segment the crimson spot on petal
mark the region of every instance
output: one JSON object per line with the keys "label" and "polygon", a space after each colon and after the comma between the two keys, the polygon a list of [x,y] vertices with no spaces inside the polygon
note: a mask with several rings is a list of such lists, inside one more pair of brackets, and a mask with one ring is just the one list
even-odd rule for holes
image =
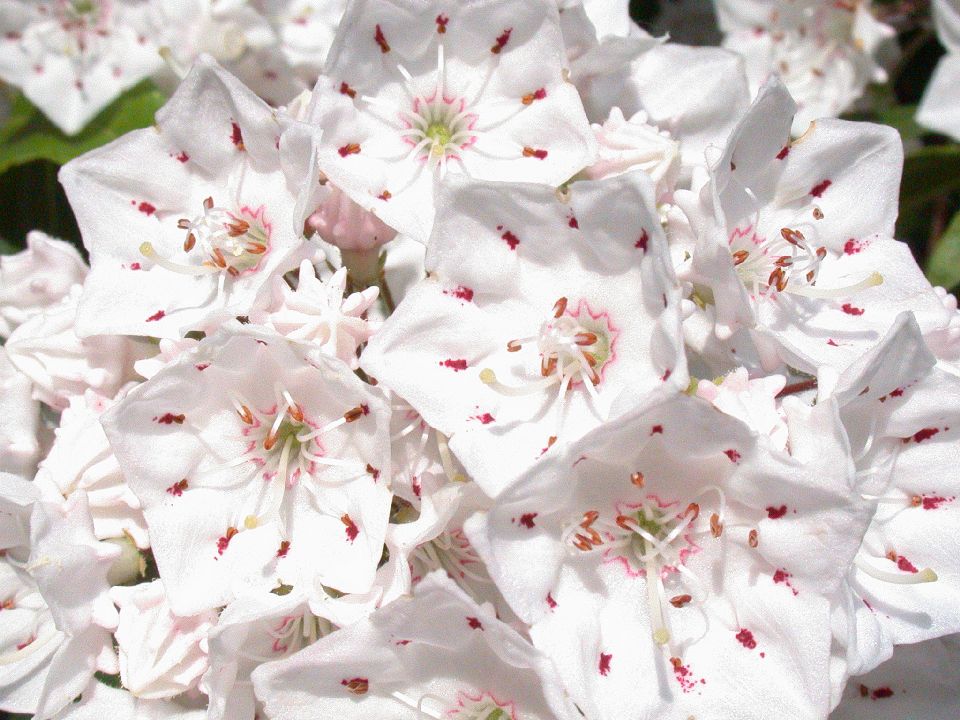
{"label": "crimson spot on petal", "polygon": [[146,318],[146,322],[160,321],[165,315],[165,311],[161,309],[152,315]]}
{"label": "crimson spot on petal", "polygon": [[468,617],[466,618],[468,626],[472,629],[478,629],[482,631],[484,629],[482,623],[478,618],[474,617]]}
{"label": "crimson spot on petal", "polygon": [[539,514],[535,512],[533,513],[526,513],[521,515],[519,521],[520,525],[524,526],[526,528],[531,529],[536,526],[534,520],[537,516]]}
{"label": "crimson spot on petal", "polygon": [[809,192],[810,195],[817,198],[821,197],[826,190],[832,185],[832,181],[827,179],[826,179],[813,186]]}
{"label": "crimson spot on petal", "polygon": [[611,662],[612,658],[612,654],[605,653],[601,653],[600,655],[598,668],[601,675],[606,677],[610,671]]}
{"label": "crimson spot on petal", "polygon": [[766,510],[769,519],[779,519],[785,516],[787,512],[787,505],[782,505],[779,507],[768,506]]}

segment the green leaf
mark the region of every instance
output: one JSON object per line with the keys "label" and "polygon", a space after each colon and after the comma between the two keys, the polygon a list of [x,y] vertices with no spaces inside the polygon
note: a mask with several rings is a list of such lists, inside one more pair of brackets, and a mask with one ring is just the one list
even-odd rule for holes
{"label": "green leaf", "polygon": [[922,137],[927,131],[915,122],[916,105],[896,105],[880,110],[877,114],[877,121],[893,127],[899,131],[905,143]]}
{"label": "green leaf", "polygon": [[926,272],[931,284],[944,286],[949,289],[960,285],[960,213],[956,213],[953,217],[949,225],[936,244],[927,263]]}
{"label": "green leaf", "polygon": [[60,165],[90,150],[106,144],[130,131],[151,125],[156,112],[167,99],[152,82],[144,81],[125,93],[97,116],[76,136],[67,136],[54,126],[21,95],[14,100],[10,118],[0,130],[0,174],[12,167],[37,160],[47,160]]}
{"label": "green leaf", "polygon": [[924,147],[908,156],[905,160],[900,196],[900,208],[902,213],[911,211],[938,197],[960,189],[960,145],[950,144]]}
{"label": "green leaf", "polygon": [[17,253],[22,249],[20,247],[0,236],[0,255],[7,255]]}

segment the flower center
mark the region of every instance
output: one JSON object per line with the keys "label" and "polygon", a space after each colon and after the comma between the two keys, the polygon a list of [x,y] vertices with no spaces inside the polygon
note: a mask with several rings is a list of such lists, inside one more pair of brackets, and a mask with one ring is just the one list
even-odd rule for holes
{"label": "flower center", "polygon": [[140,252],[161,267],[181,274],[200,275],[223,273],[235,278],[257,271],[270,248],[271,224],[265,220],[263,206],[254,211],[244,205],[237,213],[215,205],[211,196],[204,200],[202,212],[192,219],[182,218],[178,221],[177,227],[187,232],[182,248],[189,259],[198,258],[200,264],[180,264],[158,257],[151,243],[145,242],[140,247]]}
{"label": "flower center", "polygon": [[489,585],[491,581],[481,560],[461,529],[457,529],[449,532],[445,531],[433,539],[418,546],[411,555],[410,560],[411,570],[415,583],[431,571],[442,569],[466,592],[477,599],[476,585]]}
{"label": "flower center", "polygon": [[503,396],[521,396],[540,393],[556,384],[560,386],[558,397],[560,401],[556,410],[557,432],[548,440],[548,447],[555,441],[563,420],[563,409],[567,394],[572,387],[581,386],[596,400],[597,396],[596,386],[602,381],[604,367],[614,359],[617,333],[606,312],[594,313],[583,299],[574,310],[569,310],[567,297],[561,297],[555,303],[552,317],[541,324],[538,334],[508,341],[506,347],[509,353],[519,352],[526,344],[535,343],[540,356],[539,379],[531,380],[519,387],[506,385],[500,382],[491,368],[481,369],[479,379]]}
{"label": "flower center", "polygon": [[460,720],[516,720],[517,715],[515,703],[508,701],[500,701],[490,692],[469,692],[458,690],[455,705],[448,700],[433,694],[425,694],[416,699],[401,691],[391,693],[392,697],[404,705],[433,720],[444,720],[444,718]]}
{"label": "flower center", "polygon": [[730,250],[738,277],[755,299],[767,299],[779,293],[785,293],[814,298],[829,298],[842,297],[882,283],[883,277],[876,271],[860,282],[837,288],[821,288],[816,286],[822,263],[827,256],[827,249],[822,246],[814,248],[800,230],[785,227],[780,229],[780,234],[771,238],[761,238],[755,232],[735,230],[730,239]]}
{"label": "flower center", "polygon": [[[629,577],[645,577],[648,607],[653,639],[659,646],[669,646],[671,635],[667,607],[681,608],[693,601],[701,603],[707,599],[708,591],[686,564],[688,558],[701,550],[695,539],[702,536],[720,537],[725,529],[725,495],[718,486],[707,486],[693,500],[710,493],[717,493],[718,508],[706,518],[697,502],[665,501],[651,493],[638,502],[621,502],[615,504],[613,513],[603,514],[595,509],[587,510],[580,519],[570,522],[561,539],[571,553],[587,555],[600,554],[603,564],[620,565]],[[640,472],[630,476],[633,486],[643,487],[644,479]],[[667,582],[681,591],[668,598]]]}

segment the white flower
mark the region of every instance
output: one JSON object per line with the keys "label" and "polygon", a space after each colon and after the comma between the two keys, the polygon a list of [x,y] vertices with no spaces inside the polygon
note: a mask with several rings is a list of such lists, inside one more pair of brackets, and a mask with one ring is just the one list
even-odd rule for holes
{"label": "white flower", "polygon": [[511,0],[480,4],[435,0],[423,6],[403,0],[365,0],[351,4],[343,19],[316,92],[310,120],[322,134],[318,150],[319,168],[360,206],[370,210],[399,231],[425,243],[433,221],[435,182],[454,172],[480,179],[536,182],[558,186],[590,161],[595,146],[577,92],[563,77],[564,52],[554,2],[545,0],[533,3]]}
{"label": "white flower", "polygon": [[58,303],[22,324],[12,333],[5,346],[9,361],[32,381],[33,397],[57,409],[67,408],[70,398],[82,395],[88,388],[108,397],[114,396],[123,384],[133,379],[133,362],[146,351],[146,344],[140,341],[118,336],[100,335],[82,338],[76,334],[75,324],[81,292],[80,286],[74,285],[69,294]]}
{"label": "white flower", "polygon": [[841,703],[830,716],[831,720],[937,720],[960,716],[960,698],[954,690],[960,682],[960,638],[953,636],[919,643],[901,645],[896,648],[891,659],[865,675],[853,678],[847,685]]}
{"label": "white flower", "polygon": [[738,368],[716,381],[704,380],[697,381],[696,396],[708,401],[721,411],[740,420],[756,433],[769,438],[771,448],[782,451],[786,450],[788,442],[788,429],[782,413],[777,406],[776,398],[787,382],[782,375],[774,375],[750,379],[746,368]]}
{"label": "white flower", "polygon": [[468,520],[467,533],[519,618],[532,623],[533,644],[554,659],[572,698],[587,717],[721,717],[756,717],[771,712],[795,718],[824,718],[829,708],[830,686],[825,670],[830,654],[830,616],[826,597],[840,582],[832,566],[855,551],[859,539],[849,465],[840,464],[828,475],[810,471],[784,454],[766,450],[749,428],[694,398],[664,393],[614,422],[596,428],[563,452],[552,454],[500,495],[491,511]]}
{"label": "white flower", "polygon": [[126,483],[100,424],[100,415],[113,404],[112,400],[89,390],[82,395],[71,398],[69,406],[63,410],[54,442],[47,456],[40,464],[35,481],[37,486],[66,498],[79,490],[83,491],[86,495],[96,537],[102,539],[130,537],[141,550],[149,547],[147,532],[139,502]]}
{"label": "white flower", "polygon": [[40,427],[40,407],[38,402],[33,399],[33,385],[29,377],[22,373],[11,364],[5,348],[0,348],[0,472],[10,472],[26,478],[33,477],[41,451],[39,435]]}
{"label": "white flower", "polygon": [[115,636],[119,651],[120,676],[124,687],[132,692],[134,696],[145,699],[170,698],[194,688],[207,666],[207,634],[217,621],[217,612],[207,611],[191,616],[178,616],[173,613],[168,605],[161,581],[157,580],[130,587],[114,587],[109,594],[119,609],[119,620]]}
{"label": "white flower", "polygon": [[356,378],[340,361],[327,358],[273,333],[242,333],[235,329],[209,338],[130,393],[103,416],[102,423],[125,476],[143,506],[153,550],[174,613],[188,616],[252,592],[267,592],[281,579],[311,595],[327,595],[321,584],[345,592],[367,592],[371,587],[382,550],[391,499],[385,482],[390,473],[387,406],[379,393]]}
{"label": "white flower", "polygon": [[[768,369],[783,361],[813,374],[824,364],[842,370],[882,337],[901,311],[912,310],[927,332],[946,326],[951,317],[904,245],[890,239],[896,214],[902,148],[898,133],[885,126],[828,119],[818,121],[798,140],[789,142],[789,127],[795,104],[778,80],[766,84],[749,112],[740,121],[721,156],[711,166],[712,181],[699,194],[706,208],[689,268],[678,271],[681,278],[710,289],[700,297],[710,303],[717,336],[731,347],[723,349],[728,359],[760,363]],[[748,337],[732,335],[741,328],[750,330]]]}
{"label": "white flower", "polygon": [[19,325],[60,301],[69,292],[72,285],[82,283],[87,273],[87,268],[76,249],[69,243],[52,238],[39,231],[33,231],[27,234],[27,248],[21,252],[0,257],[0,337],[6,338]]}
{"label": "white flower", "polygon": [[117,626],[117,613],[108,595],[109,587],[107,576],[120,551],[115,545],[98,541],[94,535],[85,495],[81,490],[61,504],[36,502],[31,519],[31,543],[28,569],[48,607],[56,629],[64,635],[52,658],[37,703],[36,718],[44,720],[64,707],[83,691],[97,670],[112,674],[117,672],[117,658],[112,646],[112,632]]}
{"label": "white flower", "polygon": [[324,354],[339,359],[355,370],[359,365],[357,348],[369,340],[378,327],[377,322],[366,320],[366,313],[377,300],[379,292],[375,286],[346,296],[347,268],[340,268],[325,282],[318,278],[314,267],[309,260],[303,260],[300,266],[296,290],[292,289],[283,277],[274,279],[274,303],[263,315],[254,315],[286,337],[316,344]]}
{"label": "white flower", "polygon": [[933,0],[931,5],[938,38],[947,51],[946,57],[941,58],[925,90],[916,114],[916,119],[919,124],[932,130],[946,134],[955,139],[960,140],[960,66],[960,4],[955,0]]}
{"label": "white flower", "polygon": [[658,386],[687,387],[685,362],[679,346],[677,295],[659,222],[654,219],[650,183],[640,170],[606,180],[572,183],[569,198],[559,199],[551,188],[450,179],[440,195],[441,209],[427,255],[428,278],[411,291],[363,352],[361,366],[412,405],[428,424],[450,438],[450,446],[468,472],[487,493],[493,496],[558,440],[571,441]]}
{"label": "white flower", "polygon": [[116,333],[178,338],[195,329],[208,330],[231,316],[248,314],[273,275],[294,268],[312,252],[293,223],[294,195],[283,179],[277,147],[279,128],[269,107],[209,58],[201,58],[157,117],[157,127],[136,131],[64,165],[60,175],[91,255],[91,272],[85,283],[77,321],[79,334]]}
{"label": "white flower", "polygon": [[792,125],[796,134],[802,133],[810,121],[823,117],[834,117],[846,110],[862,95],[869,82],[886,82],[886,73],[875,59],[879,48],[896,35],[893,28],[880,22],[873,16],[869,0],[853,2],[834,2],[826,0],[715,0],[721,28],[726,34],[724,46],[743,55],[753,90],[758,89],[771,74],[778,74],[799,104],[799,111]]}
{"label": "white flower", "polygon": [[829,398],[819,397],[818,405],[836,401],[858,472],[856,488],[875,512],[837,601],[847,616],[846,630],[839,636],[845,647],[851,674],[867,672],[889,657],[895,644],[913,643],[960,632],[960,614],[954,601],[960,585],[960,568],[954,542],[960,525],[960,484],[953,469],[960,446],[960,379],[936,367],[935,357],[926,349],[917,322],[905,312],[880,343],[840,377]]}
{"label": "white flower", "polygon": [[155,45],[147,39],[143,3],[130,0],[4,0],[0,5],[0,78],[22,89],[25,95],[56,125],[67,134],[77,133],[98,113],[127,89],[133,86],[160,67],[161,61]]}
{"label": "white flower", "polygon": [[422,581],[411,598],[403,598],[377,611],[371,617],[339,630],[289,658],[260,666],[253,674],[254,689],[270,716],[298,720],[316,717],[317,707],[343,718],[426,716],[432,720],[473,720],[479,718],[549,720],[571,720],[579,715],[557,682],[552,665],[521,636],[499,620],[488,606],[479,606],[438,571]]}
{"label": "white flower", "polygon": [[152,35],[164,54],[170,69],[159,78],[162,84],[175,89],[177,82],[203,54],[209,55],[272,106],[287,103],[308,86],[294,74],[280,49],[277,30],[254,3],[247,0],[150,0],[149,11]]}
{"label": "white flower", "polygon": [[679,143],[648,122],[649,118],[645,112],[640,111],[627,120],[620,108],[613,108],[608,119],[601,125],[593,125],[599,148],[599,158],[584,170],[582,174],[591,179],[600,179],[623,173],[635,168],[643,169],[655,184],[657,202],[670,198],[680,170]]}

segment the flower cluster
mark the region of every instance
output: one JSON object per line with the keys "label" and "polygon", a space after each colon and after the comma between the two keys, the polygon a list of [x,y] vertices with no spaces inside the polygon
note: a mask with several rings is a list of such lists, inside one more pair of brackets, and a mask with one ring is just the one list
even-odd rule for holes
{"label": "flower cluster", "polygon": [[23,252],[0,259],[0,709],[45,720],[396,718],[458,720],[942,718],[956,716],[960,625],[960,317],[954,297],[929,283],[894,232],[903,155],[899,134],[889,127],[834,118],[879,71],[871,53],[887,32],[864,2],[721,2],[728,45],[748,54],[746,65],[726,50],[680,46],[649,37],[629,20],[624,3],[539,0],[353,0],[346,6],[305,0],[3,1],[0,70],[66,129],[76,128],[119,89],[159,67],[158,47],[183,76],[154,124],[68,162],[59,174],[81,230],[90,266],[71,245],[36,231]]}

